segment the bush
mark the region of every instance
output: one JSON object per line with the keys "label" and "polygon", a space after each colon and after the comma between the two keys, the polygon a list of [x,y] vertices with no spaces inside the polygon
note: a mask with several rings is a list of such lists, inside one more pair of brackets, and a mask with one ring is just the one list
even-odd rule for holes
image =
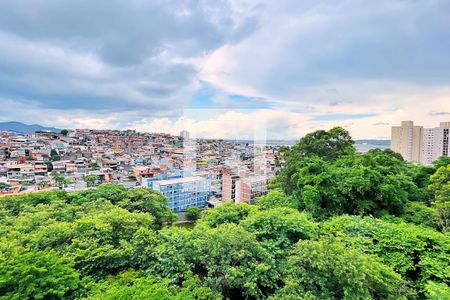
{"label": "bush", "polygon": [[200,213],[201,213],[199,208],[195,207],[190,207],[192,208],[188,208],[185,214],[187,219],[187,220],[191,221],[195,221],[199,219],[200,217]]}

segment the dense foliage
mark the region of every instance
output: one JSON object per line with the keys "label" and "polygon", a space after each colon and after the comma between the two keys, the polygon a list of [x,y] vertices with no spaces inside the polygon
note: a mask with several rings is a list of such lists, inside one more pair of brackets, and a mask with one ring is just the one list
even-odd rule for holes
{"label": "dense foliage", "polygon": [[450,161],[442,158],[431,167],[421,167],[406,163],[400,156],[389,150],[375,150],[363,155],[355,153],[351,139],[343,129],[337,127],[329,132],[317,132],[307,136],[294,147],[284,150],[284,167],[273,184],[274,190],[250,204],[226,203],[217,208],[201,211],[192,208],[185,216],[196,223],[189,227],[175,225],[176,217],[167,206],[165,198],[160,193],[144,188],[127,190],[122,186],[107,184],[81,192],[67,193],[61,190],[0,198],[0,299],[267,299],[450,299],[450,235],[449,231]]}

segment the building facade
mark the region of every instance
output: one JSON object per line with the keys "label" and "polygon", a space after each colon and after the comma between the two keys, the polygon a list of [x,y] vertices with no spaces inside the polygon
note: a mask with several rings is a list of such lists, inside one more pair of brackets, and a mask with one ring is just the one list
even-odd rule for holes
{"label": "building facade", "polygon": [[419,163],[420,161],[422,140],[423,136],[423,127],[414,125],[413,121],[402,121],[400,126],[396,126],[392,127],[391,134],[391,149],[401,154],[405,160]]}
{"label": "building facade", "polygon": [[251,176],[253,177],[244,178],[240,180],[240,190],[239,197],[237,197],[236,202],[249,202],[255,199],[268,193],[267,182],[268,184],[268,178],[265,176]]}
{"label": "building facade", "polygon": [[439,127],[431,128],[424,128],[421,126],[415,126],[412,121],[403,121],[401,126],[392,127],[391,138],[391,149],[401,154],[405,160],[418,163],[425,165],[430,165],[436,160],[443,156],[450,156],[449,139],[450,122],[441,122]]}
{"label": "building facade", "polygon": [[211,179],[198,176],[188,177],[178,178],[156,181],[152,182],[153,189],[161,192],[167,199],[169,208],[176,212],[184,211],[191,207],[205,207],[209,199],[211,192]]}
{"label": "building facade", "polygon": [[239,176],[235,174],[224,174],[222,178],[222,200],[225,201],[230,200],[236,203],[236,199],[240,193],[240,187],[239,182],[240,176]]}

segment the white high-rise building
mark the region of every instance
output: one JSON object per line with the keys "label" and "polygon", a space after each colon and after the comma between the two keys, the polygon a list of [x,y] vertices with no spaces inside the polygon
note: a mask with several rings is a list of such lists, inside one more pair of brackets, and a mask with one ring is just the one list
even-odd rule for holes
{"label": "white high-rise building", "polygon": [[442,156],[450,156],[449,134],[450,126],[450,122],[441,122],[439,127],[433,128],[424,128],[421,126],[414,126],[413,121],[403,121],[401,126],[392,127],[391,140],[391,149],[401,154],[405,160],[419,163],[425,165],[430,165],[436,160]]}
{"label": "white high-rise building", "polygon": [[415,126],[413,121],[402,121],[400,126],[396,126],[392,127],[391,132],[391,149],[401,154],[405,160],[413,162],[420,162],[421,146],[422,142],[423,128],[422,126]]}
{"label": "white high-rise building", "polygon": [[190,139],[190,135],[188,131],[186,130],[184,130],[180,132],[180,136],[185,140],[189,140]]}
{"label": "white high-rise building", "polygon": [[433,161],[438,159],[441,155],[439,154],[442,153],[442,133],[441,135],[442,129],[440,128],[427,128],[423,130],[423,137],[421,153],[420,162],[425,165],[430,165]]}

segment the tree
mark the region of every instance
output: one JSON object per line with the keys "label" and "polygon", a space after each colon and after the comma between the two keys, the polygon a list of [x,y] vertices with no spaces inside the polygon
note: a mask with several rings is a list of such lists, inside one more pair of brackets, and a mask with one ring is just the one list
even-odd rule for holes
{"label": "tree", "polygon": [[433,204],[437,212],[440,228],[445,232],[450,231],[450,164],[446,165],[448,166],[443,166],[438,169],[435,174],[431,176],[429,188],[433,193],[435,197]]}
{"label": "tree", "polygon": [[113,204],[115,204],[122,200],[127,191],[127,189],[122,185],[108,183],[104,183],[94,189],[83,190],[78,192],[72,193],[70,195],[70,200],[78,205],[82,204],[86,202],[91,202],[95,200],[100,198],[105,199]]}
{"label": "tree", "polygon": [[366,255],[357,250],[347,249],[337,241],[322,240],[320,241],[302,241],[298,243],[288,258],[283,274],[284,287],[276,293],[274,299],[282,298],[295,299],[401,299],[405,291],[401,277],[390,268],[379,261],[376,257]]}
{"label": "tree", "polygon": [[[75,221],[67,228],[61,233],[61,223],[47,226],[47,235],[52,234],[58,236],[59,245],[55,243],[48,245],[70,255],[75,261],[75,266],[83,276],[92,276],[96,278],[102,278],[110,274],[115,274],[131,267],[133,263],[132,261],[133,251],[128,240],[132,239],[134,234],[142,227],[147,228],[153,225],[154,219],[149,214],[139,213],[133,213],[121,208],[115,207],[110,207],[110,209],[102,212],[92,212]],[[56,231],[65,235],[56,235]],[[46,247],[41,241],[41,247]]]}
{"label": "tree", "polygon": [[450,230],[450,201],[437,201],[433,203],[433,205],[436,210],[436,212],[440,228],[443,232],[449,232]]}
{"label": "tree", "polygon": [[3,182],[0,182],[0,191],[5,192],[3,191],[8,191],[11,187],[10,185]]}
{"label": "tree", "polygon": [[283,157],[285,161],[284,166],[278,175],[279,182],[284,192],[289,196],[295,188],[295,183],[291,180],[294,173],[296,173],[302,162],[305,158],[315,157],[313,156],[319,157],[325,161],[333,161],[343,156],[355,153],[354,142],[347,131],[340,127],[335,127],[328,131],[320,130],[308,134],[304,137],[289,150],[283,149]]}
{"label": "tree", "polygon": [[258,208],[254,206],[244,203],[234,204],[230,202],[227,202],[215,209],[205,211],[203,217],[201,221],[211,227],[216,227],[221,224],[227,223],[231,223],[238,224],[242,220],[246,218],[251,212],[258,210]]}
{"label": "tree", "polygon": [[73,268],[73,261],[67,258],[59,256],[56,253],[47,251],[45,252],[36,251],[26,252],[20,251],[5,259],[0,256],[0,291],[0,295],[8,299],[53,299],[62,298],[70,292],[78,287],[79,281],[79,275]]}
{"label": "tree", "polygon": [[148,188],[137,188],[135,189],[131,189],[123,193],[120,198],[121,198],[117,203],[113,203],[118,206],[126,209],[132,212],[141,212],[150,213],[155,219],[154,225],[156,230],[167,224],[172,224],[177,218],[176,214],[171,211],[167,204],[167,201],[163,194],[157,191],[152,190]]}
{"label": "tree", "polygon": [[400,215],[406,202],[410,199],[417,198],[418,189],[408,172],[408,167],[403,160],[390,152],[377,150],[364,154],[356,154],[343,157],[335,161],[326,161],[317,157],[304,159],[297,172],[291,178],[296,184],[296,188],[291,192],[299,200],[300,208],[305,209],[318,218],[325,218],[333,215],[344,214],[355,214],[366,215],[370,214],[380,216],[386,214]]}
{"label": "tree", "polygon": [[[189,230],[172,224],[176,217],[170,210],[162,193],[145,188],[127,190],[123,185],[103,184],[95,188],[71,193],[59,190],[0,197],[0,298],[11,299],[203,299],[424,299],[446,299],[450,282],[450,234],[436,231],[433,216],[436,206],[428,207],[428,201],[419,202],[425,189],[434,197],[434,202],[447,199],[448,171],[446,166],[440,167],[430,180],[426,175],[428,170],[407,163],[392,151],[375,150],[363,155],[357,154],[345,155],[335,160],[326,160],[317,156],[304,157],[292,178],[296,185],[292,193],[287,196],[279,189],[255,200],[257,205],[226,203],[217,208],[203,211],[202,216]],[[345,214],[373,215],[365,217]]]}
{"label": "tree", "polygon": [[72,182],[68,179],[66,177],[55,171],[53,171],[52,173],[51,171],[51,176],[59,188],[61,189],[66,185]]}
{"label": "tree", "polygon": [[56,149],[51,149],[50,158],[51,161],[57,161],[61,160],[61,158],[59,154]]}
{"label": "tree", "polygon": [[427,299],[434,300],[449,300],[450,298],[450,287],[447,285],[442,283],[438,283],[431,281],[430,281],[426,284],[425,289],[425,293],[427,297]]}
{"label": "tree", "polygon": [[91,175],[86,175],[84,178],[84,180],[86,183],[88,187],[93,187],[98,180],[99,180],[99,176],[94,174],[89,174]]}
{"label": "tree", "polygon": [[301,240],[317,238],[318,234],[318,229],[316,224],[309,219],[307,215],[291,208],[276,208],[268,210],[255,212],[240,222],[240,225],[250,232],[254,233],[258,241],[268,250],[278,256],[283,255],[290,249],[290,246]]}
{"label": "tree", "polygon": [[417,195],[414,199],[409,200],[417,201],[421,202],[427,205],[431,204],[434,196],[432,192],[428,188],[430,181],[430,176],[435,172],[434,168],[427,166],[419,166],[409,165],[410,176],[418,188]]}
{"label": "tree", "polygon": [[51,186],[50,181],[46,180],[41,180],[37,182],[36,185],[38,188],[39,189],[41,190],[49,186]]}
{"label": "tree", "polygon": [[93,286],[93,290],[87,299],[93,300],[97,299],[101,300],[106,299],[136,299],[181,300],[217,300],[221,299],[220,295],[215,294],[210,288],[202,286],[200,282],[197,278],[193,277],[186,281],[183,287],[179,288],[171,284],[169,280],[164,280],[155,276],[146,276],[135,271],[128,271],[114,276],[110,276],[104,280]]}
{"label": "tree", "polygon": [[60,131],[60,135],[61,134],[65,136],[68,134],[68,130],[66,129],[64,129]]}
{"label": "tree", "polygon": [[334,127],[328,131],[320,130],[305,135],[293,148],[293,152],[301,157],[306,157],[317,156],[327,160],[335,160],[345,155],[351,154],[355,152],[354,143],[348,131],[340,127]]}
{"label": "tree", "polygon": [[433,167],[436,172],[440,167],[445,167],[449,165],[450,163],[450,157],[448,156],[443,156],[433,162]]}
{"label": "tree", "polygon": [[288,196],[286,196],[282,191],[278,190],[271,190],[267,195],[259,197],[256,200],[256,205],[262,209],[268,209],[284,207],[289,208],[298,208],[298,204],[294,197]]}
{"label": "tree", "polygon": [[332,219],[326,222],[321,225],[322,234],[338,238],[343,243],[348,246],[362,251],[369,254],[375,254],[382,259],[385,264],[390,266],[407,280],[414,283],[417,291],[423,292],[424,284],[430,280],[450,284],[450,236],[429,228],[406,223],[400,223],[396,224],[371,217],[345,216],[341,216]]}
{"label": "tree", "polygon": [[188,208],[185,215],[186,215],[187,220],[191,221],[195,221],[199,219],[200,217],[201,212],[200,212],[199,208],[195,207],[190,207],[192,208]]}
{"label": "tree", "polygon": [[275,269],[275,262],[271,254],[257,242],[255,235],[234,224],[222,224],[214,228],[209,228],[203,225],[197,225],[192,231],[186,246],[186,252],[193,264],[193,268],[201,279],[216,292],[222,293],[224,297],[229,299],[260,298],[265,294],[275,288],[276,282],[278,275]]}
{"label": "tree", "polygon": [[94,170],[98,170],[99,168],[99,166],[97,162],[92,162],[90,165],[91,169]]}
{"label": "tree", "polygon": [[44,162],[47,167],[47,171],[50,173],[52,170],[53,172],[53,165],[51,160],[49,159],[45,159]]}
{"label": "tree", "polygon": [[436,229],[439,227],[438,221],[436,213],[436,209],[430,207],[420,202],[409,202],[405,204],[403,214],[402,212],[401,218],[406,221],[418,225],[420,225]]}
{"label": "tree", "polygon": [[139,269],[146,270],[147,274],[152,274],[171,281],[175,283],[185,282],[193,273],[192,252],[189,251],[188,242],[190,238],[190,232],[184,228],[174,227],[162,228],[158,233],[142,228],[134,235],[132,242],[134,250],[133,260]]}

